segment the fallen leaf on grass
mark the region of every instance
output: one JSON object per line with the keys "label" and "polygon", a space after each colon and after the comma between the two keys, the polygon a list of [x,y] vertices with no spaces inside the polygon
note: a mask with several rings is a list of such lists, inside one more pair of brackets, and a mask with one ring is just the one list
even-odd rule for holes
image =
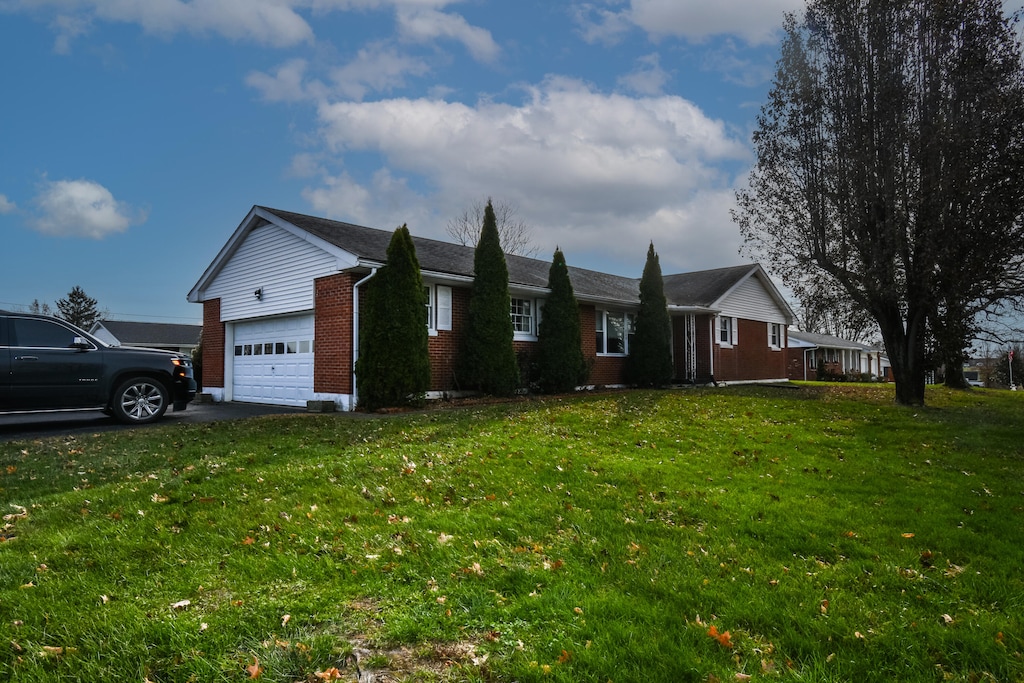
{"label": "fallen leaf on grass", "polygon": [[569,661],[572,657],[572,653],[567,651],[563,649],[560,655],[557,660],[558,663],[563,664]]}
{"label": "fallen leaf on grass", "polygon": [[946,625],[950,625],[954,623],[954,618],[952,617],[948,614],[943,614],[942,617],[943,623]]}
{"label": "fallen leaf on grass", "polygon": [[735,679],[739,681],[747,681],[752,678],[750,674],[742,673],[739,672],[735,674]]}
{"label": "fallen leaf on grass", "polygon": [[254,663],[245,667],[245,670],[248,674],[249,679],[256,679],[262,674],[263,670],[259,663],[258,658],[254,658]]}
{"label": "fallen leaf on grass", "polygon": [[336,667],[332,667],[323,671],[314,672],[315,677],[322,680],[335,680],[343,678],[341,672]]}
{"label": "fallen leaf on grass", "polygon": [[282,627],[286,626],[288,622],[289,622],[291,618],[290,614],[286,614],[282,616],[282,618],[281,623]]}
{"label": "fallen leaf on grass", "polygon": [[181,610],[186,608],[190,606],[191,602],[187,599],[176,602],[171,605],[171,609],[176,610]]}
{"label": "fallen leaf on grass", "polygon": [[714,639],[722,646],[730,649],[732,648],[731,635],[729,631],[727,631],[720,633],[715,625],[711,625],[707,632],[708,636]]}
{"label": "fallen leaf on grass", "polygon": [[904,533],[900,535],[904,538],[908,538],[907,539],[916,537],[914,533]]}

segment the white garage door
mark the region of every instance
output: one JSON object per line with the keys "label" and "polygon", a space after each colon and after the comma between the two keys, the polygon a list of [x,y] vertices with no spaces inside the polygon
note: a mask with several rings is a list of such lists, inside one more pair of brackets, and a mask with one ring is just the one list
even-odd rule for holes
{"label": "white garage door", "polygon": [[283,405],[306,406],[306,401],[313,398],[313,351],[314,319],[312,315],[274,318],[236,324],[234,332],[233,400],[238,401]]}

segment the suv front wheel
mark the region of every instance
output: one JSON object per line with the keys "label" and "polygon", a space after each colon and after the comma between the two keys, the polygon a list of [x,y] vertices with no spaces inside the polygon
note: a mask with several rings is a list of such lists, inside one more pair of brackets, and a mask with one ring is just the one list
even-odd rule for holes
{"label": "suv front wheel", "polygon": [[119,385],[113,395],[111,403],[112,412],[115,418],[124,423],[131,424],[145,424],[159,419],[167,410],[169,398],[167,390],[161,382],[148,377],[136,377],[128,380]]}

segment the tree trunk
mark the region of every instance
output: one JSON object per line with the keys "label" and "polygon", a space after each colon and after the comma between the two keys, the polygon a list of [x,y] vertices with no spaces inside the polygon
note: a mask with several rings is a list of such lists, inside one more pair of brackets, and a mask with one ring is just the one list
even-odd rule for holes
{"label": "tree trunk", "polygon": [[963,367],[962,362],[959,364],[947,362],[944,367],[944,386],[955,389],[969,389],[970,385],[967,381],[963,371]]}
{"label": "tree trunk", "polygon": [[885,347],[888,355],[896,387],[895,402],[901,405],[914,406],[925,405],[925,361],[924,330],[925,316],[923,311],[912,309],[908,311],[906,328],[898,310],[893,310],[887,315],[878,317]]}

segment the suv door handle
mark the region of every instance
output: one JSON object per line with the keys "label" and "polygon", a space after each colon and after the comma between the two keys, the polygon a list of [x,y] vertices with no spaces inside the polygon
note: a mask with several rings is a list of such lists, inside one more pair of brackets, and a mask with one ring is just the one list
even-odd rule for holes
{"label": "suv door handle", "polygon": [[36,356],[17,356],[16,355],[15,360],[26,361],[37,361],[40,359]]}

